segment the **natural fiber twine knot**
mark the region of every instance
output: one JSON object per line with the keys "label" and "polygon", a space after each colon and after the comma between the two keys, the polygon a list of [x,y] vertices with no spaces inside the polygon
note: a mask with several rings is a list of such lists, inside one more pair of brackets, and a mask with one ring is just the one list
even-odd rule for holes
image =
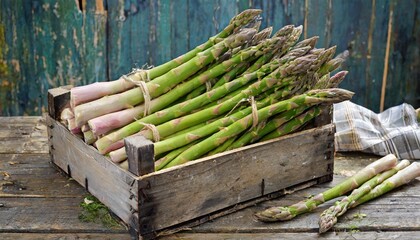
{"label": "natural fiber twine knot", "polygon": [[[144,111],[143,116],[147,116],[150,112],[150,108],[151,96],[148,88],[146,82],[150,82],[150,76],[149,69],[143,69],[133,68],[133,69],[130,73],[121,76],[123,79],[132,83],[139,87],[143,95],[144,99]],[[140,80],[136,80],[131,77],[131,76],[135,74],[140,77]]]}

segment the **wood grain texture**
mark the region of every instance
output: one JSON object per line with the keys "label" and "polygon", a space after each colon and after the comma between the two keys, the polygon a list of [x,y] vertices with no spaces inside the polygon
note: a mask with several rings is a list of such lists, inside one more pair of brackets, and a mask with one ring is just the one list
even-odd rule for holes
{"label": "wood grain texture", "polygon": [[86,1],[86,8],[82,13],[83,19],[82,38],[83,54],[82,56],[84,64],[84,74],[80,82],[76,83],[79,85],[84,85],[100,81],[105,81],[109,79],[107,73],[108,62],[107,49],[107,13],[104,8],[102,1]]}
{"label": "wood grain texture", "polygon": [[189,32],[185,30],[190,28],[187,26],[189,25],[188,14],[188,2],[184,0],[171,0],[170,3],[170,7],[171,17],[170,21],[171,33],[171,45],[170,49],[171,53],[171,58],[175,58],[185,53],[193,47],[189,45]]}
{"label": "wood grain texture", "polygon": [[133,175],[119,167],[103,156],[91,146],[85,144],[83,140],[73,135],[62,125],[47,116],[47,122],[50,139],[49,139],[51,147],[52,161],[75,180],[106,205],[118,216],[125,222],[128,223],[132,215],[132,210],[137,210],[137,186]]}
{"label": "wood grain texture", "polygon": [[306,4],[305,8],[306,12],[304,30],[304,36],[309,37],[315,36],[319,36],[319,39],[317,43],[316,47],[321,48],[330,47],[331,31],[331,20],[332,8],[331,1],[306,0]]}
{"label": "wood grain texture", "polygon": [[101,240],[130,240],[132,239],[129,234],[111,233],[1,233],[0,235],[2,239],[7,240],[13,240],[17,239],[24,240],[54,240],[58,239],[65,240],[78,240],[82,239]]}
{"label": "wood grain texture", "polygon": [[[350,56],[343,65],[343,69],[348,69],[349,72],[345,80],[339,86],[352,91],[358,95],[363,96],[367,94],[364,80],[365,76],[364,72],[365,72],[368,37],[371,12],[372,6],[370,1],[356,0],[354,1],[331,1],[331,36],[325,47],[329,47],[335,45],[337,46],[337,53],[341,53],[345,50],[349,51]],[[360,101],[364,98],[352,98],[352,101],[358,104],[365,104]],[[358,11],[350,11],[347,9],[358,9]]]}
{"label": "wood grain texture", "polygon": [[386,87],[385,106],[391,106],[407,102],[412,103],[417,109],[420,105],[420,100],[418,96],[419,83],[418,78],[420,74],[414,69],[420,65],[420,61],[418,58],[419,48],[419,19],[420,3],[417,1],[407,1],[403,5],[398,1],[390,0],[390,8],[392,12],[392,23],[390,49],[388,74]]}
{"label": "wood grain texture", "polygon": [[127,230],[121,225],[116,229],[109,229],[97,223],[88,223],[80,221],[78,217],[82,210],[80,205],[83,200],[83,196],[72,198],[59,197],[55,198],[26,198],[14,197],[1,198],[1,203],[5,206],[0,209],[2,217],[0,220],[0,233],[5,232],[13,233],[14,232],[21,233],[27,232],[50,233],[70,232],[77,233],[102,232],[112,232],[127,233]]}
{"label": "wood grain texture", "polygon": [[188,23],[189,41],[189,47],[193,48],[208,40],[209,37],[213,36],[216,32],[216,23],[214,17],[214,12],[217,7],[217,2],[213,0],[206,0],[200,1],[192,0],[188,0],[188,17],[189,25]]}
{"label": "wood grain texture", "polygon": [[154,149],[153,142],[143,136],[132,136],[131,137],[127,137],[124,141],[127,154],[128,158],[128,170],[132,173],[137,176],[148,174],[154,172],[155,166],[154,161]]}
{"label": "wood grain texture", "polygon": [[8,117],[0,117],[0,154],[3,153],[48,153],[48,140],[47,138],[45,120],[40,117],[25,117],[27,118],[15,117],[10,118]]}
{"label": "wood grain texture", "polygon": [[257,144],[187,163],[182,166],[175,167],[153,173],[142,177],[140,181],[147,181],[149,186],[143,191],[147,199],[153,199],[153,215],[148,216],[148,220],[155,230],[161,229],[203,216],[230,206],[272,193],[291,186],[330,175],[333,169],[331,156],[333,149],[333,124],[318,128],[305,131],[287,136],[280,139]]}
{"label": "wood grain texture", "polygon": [[[369,106],[370,109],[378,113],[380,109],[380,101],[382,82],[382,78],[384,73],[385,59],[385,54],[387,39],[387,34],[389,15],[389,0],[384,0],[380,1],[376,0],[372,2],[372,12],[368,29],[369,33],[367,45],[367,49],[365,73],[365,96],[363,96],[364,102],[362,102],[364,106]],[[391,93],[392,91],[387,92]]]}
{"label": "wood grain texture", "polygon": [[65,198],[78,197],[87,194],[85,190],[75,181],[69,178],[55,168],[51,162],[50,154],[37,154],[0,154],[0,167],[3,178],[0,181],[0,198],[5,197],[13,197],[44,198],[55,198],[60,197]]}
{"label": "wood grain texture", "polygon": [[316,233],[308,233],[304,232],[294,233],[178,233],[170,236],[162,237],[161,240],[192,240],[197,239],[208,240],[231,239],[251,240],[258,239],[276,240],[278,239],[291,240],[295,240],[297,239],[302,240],[325,239],[356,239],[360,240],[383,239],[393,239],[410,240],[418,238],[417,232],[377,232],[373,231],[369,232],[359,232],[355,231],[345,232],[333,232],[327,233],[321,236]]}
{"label": "wood grain texture", "polygon": [[48,114],[53,118],[57,120],[61,119],[60,118],[60,115],[63,109],[70,106],[69,101],[70,103],[70,90],[71,86],[67,86],[69,87],[61,87],[50,89],[48,91]]}
{"label": "wood grain texture", "polygon": [[[0,239],[55,239],[59,238],[68,239],[86,238],[99,239],[113,238],[113,236],[119,239],[129,239],[130,237],[124,225],[120,225],[113,228],[108,228],[99,223],[86,223],[79,220],[79,215],[82,211],[80,205],[88,192],[75,181],[69,178],[51,164],[51,158],[48,152],[48,139],[45,121],[42,117],[0,117],[0,124],[0,213],[1,217],[0,224]],[[44,143],[44,145],[33,145],[29,148],[31,142],[37,142]],[[23,151],[16,143],[20,142],[26,146]]]}

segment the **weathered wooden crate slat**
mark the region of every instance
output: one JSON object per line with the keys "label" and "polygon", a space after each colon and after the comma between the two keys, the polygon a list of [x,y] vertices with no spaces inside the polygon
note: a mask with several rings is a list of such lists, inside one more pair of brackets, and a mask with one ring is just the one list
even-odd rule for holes
{"label": "weathered wooden crate slat", "polygon": [[[53,163],[63,170],[106,205],[130,227],[135,235],[145,238],[151,238],[205,222],[214,218],[265,200],[280,196],[318,183],[332,180],[334,143],[334,124],[328,124],[289,135],[276,139],[251,145],[235,150],[207,157],[178,166],[156,172],[150,172],[153,156],[143,152],[139,155],[138,148],[144,148],[131,139],[128,154],[131,173],[121,168],[102,155],[94,148],[84,143],[83,140],[72,134],[55,118],[58,106],[65,106],[62,101],[65,97],[66,91],[49,90],[50,108],[55,110],[47,117],[48,131],[50,138],[50,149]],[[146,172],[147,174],[138,176],[132,172]]]}

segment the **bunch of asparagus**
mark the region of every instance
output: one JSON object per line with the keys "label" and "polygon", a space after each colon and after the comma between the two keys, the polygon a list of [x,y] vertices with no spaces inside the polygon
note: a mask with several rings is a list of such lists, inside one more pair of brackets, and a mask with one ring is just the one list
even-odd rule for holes
{"label": "bunch of asparagus", "polygon": [[265,222],[282,221],[289,220],[299,215],[312,211],[318,206],[323,203],[342,196],[351,191],[350,195],[346,196],[322,213],[319,220],[319,232],[323,233],[332,228],[337,221],[337,218],[345,213],[348,209],[353,208],[368,201],[378,197],[398,187],[407,183],[420,176],[420,163],[416,162],[411,163],[407,160],[398,161],[394,154],[390,154],[370,164],[356,174],[330,189],[315,196],[287,207],[272,207],[263,211],[256,213],[256,218],[261,221]]}
{"label": "bunch of asparagus", "polygon": [[136,69],[117,80],[109,82],[100,82],[71,89],[71,106],[62,112],[61,118],[73,133],[82,135],[88,144],[93,144],[101,154],[108,154],[113,162],[124,165],[127,157],[124,146],[124,138],[133,135],[140,134],[154,141],[154,148],[157,170],[177,165],[202,157],[233,149],[262,140],[271,139],[295,131],[320,114],[323,106],[351,99],[353,92],[337,88],[348,72],[342,71],[332,76],[331,72],[339,68],[346,56],[341,54],[334,57],[336,48],[321,49],[315,48],[318,36],[299,41],[303,27],[285,26],[273,34],[271,27],[259,31],[259,15],[262,10],[250,9],[235,16],[223,30],[203,44],[181,56],[159,66],[149,69]]}

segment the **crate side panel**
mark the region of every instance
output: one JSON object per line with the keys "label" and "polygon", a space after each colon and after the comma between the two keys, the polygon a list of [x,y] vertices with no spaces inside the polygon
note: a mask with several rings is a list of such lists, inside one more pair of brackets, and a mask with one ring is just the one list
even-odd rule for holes
{"label": "crate side panel", "polygon": [[126,223],[131,223],[132,212],[137,210],[138,206],[137,201],[137,182],[132,175],[116,166],[110,161],[72,134],[60,124],[47,116],[47,121],[49,128],[51,151],[53,162],[67,173],[74,179],[83,186],[109,208]]}
{"label": "crate side panel", "polygon": [[147,222],[157,230],[209,214],[215,211],[277,191],[307,181],[332,174],[333,168],[333,160],[332,155],[333,149],[334,127],[331,123],[325,127],[308,130],[278,139],[254,145],[200,160],[150,175],[146,175],[143,179],[149,182],[149,188],[142,190],[147,200],[140,208],[140,214],[141,222]]}

